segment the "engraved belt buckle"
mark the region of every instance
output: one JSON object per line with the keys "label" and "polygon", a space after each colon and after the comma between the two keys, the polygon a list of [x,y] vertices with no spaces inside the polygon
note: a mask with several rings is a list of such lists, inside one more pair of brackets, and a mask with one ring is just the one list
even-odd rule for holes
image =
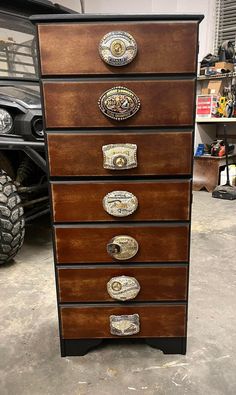
{"label": "engraved belt buckle", "polygon": [[127,144],[111,144],[102,146],[103,158],[103,166],[105,169],[118,170],[124,170],[133,168],[137,167],[137,144],[131,144],[125,143]]}
{"label": "engraved belt buckle", "polygon": [[133,237],[125,235],[120,235],[112,238],[110,242],[107,245],[107,251],[109,255],[118,260],[125,260],[130,259],[136,255],[138,251],[139,245],[138,247],[138,243]]}
{"label": "engraved belt buckle", "polygon": [[139,315],[137,314],[133,314],[131,315],[119,315],[121,316],[115,315],[111,315],[110,318],[110,330],[111,334],[119,336],[126,336],[133,335],[140,332],[140,326]]}
{"label": "engraved belt buckle", "polygon": [[123,301],[134,299],[138,294],[140,290],[140,285],[138,281],[133,277],[123,275],[123,276],[114,277],[110,279],[110,280],[107,284],[107,289],[108,293],[113,299]]}
{"label": "engraved belt buckle", "polygon": [[100,97],[98,101],[99,108],[104,115],[108,117],[117,121],[121,121],[131,117],[139,110],[141,105],[140,100],[136,94],[128,88],[120,86],[116,86],[104,92]]}
{"label": "engraved belt buckle", "polygon": [[107,213],[116,217],[125,217],[130,215],[134,212],[135,212],[138,206],[138,200],[135,195],[127,191],[113,191],[109,193],[103,198],[103,207],[104,209]]}
{"label": "engraved belt buckle", "polygon": [[137,45],[135,40],[132,35],[124,31],[113,31],[106,34],[101,40],[99,46],[99,54],[103,61],[109,65],[114,66],[123,66],[128,64],[136,57],[137,51]]}

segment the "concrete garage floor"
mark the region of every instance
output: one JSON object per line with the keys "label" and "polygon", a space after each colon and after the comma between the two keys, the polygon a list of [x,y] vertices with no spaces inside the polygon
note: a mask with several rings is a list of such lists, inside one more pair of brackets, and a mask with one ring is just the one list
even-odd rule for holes
{"label": "concrete garage floor", "polygon": [[48,218],[44,218],[28,227],[25,245],[14,262],[0,269],[0,362],[1,374],[0,395],[96,395],[156,394],[167,395],[216,395],[229,394],[236,395],[236,313],[235,303],[236,263],[236,202],[225,201],[214,199],[207,192],[198,192],[194,194],[193,215],[191,276],[189,318],[189,338],[187,355],[167,355],[144,344],[133,344],[128,341],[125,345],[118,342],[100,347],[82,357],[61,358],[59,352],[53,265],[52,260],[52,249]]}

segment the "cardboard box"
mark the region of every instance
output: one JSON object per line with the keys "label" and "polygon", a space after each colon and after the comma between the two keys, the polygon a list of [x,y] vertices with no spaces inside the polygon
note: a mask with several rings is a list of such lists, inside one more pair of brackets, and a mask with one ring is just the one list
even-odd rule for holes
{"label": "cardboard box", "polygon": [[208,89],[210,94],[214,94],[222,96],[223,94],[224,89],[225,85],[225,81],[221,80],[222,79],[219,79],[215,80],[210,80],[208,83],[207,89]]}
{"label": "cardboard box", "polygon": [[209,89],[208,90],[208,86],[207,88],[202,88],[201,91],[202,96],[203,95],[207,95],[211,93]]}
{"label": "cardboard box", "polygon": [[197,98],[196,117],[206,118],[210,118],[215,116],[218,99],[218,96],[216,95],[198,95]]}
{"label": "cardboard box", "polygon": [[234,65],[233,63],[223,62],[216,62],[215,65],[215,69],[219,69],[222,70],[222,69],[227,71],[230,72],[234,71]]}

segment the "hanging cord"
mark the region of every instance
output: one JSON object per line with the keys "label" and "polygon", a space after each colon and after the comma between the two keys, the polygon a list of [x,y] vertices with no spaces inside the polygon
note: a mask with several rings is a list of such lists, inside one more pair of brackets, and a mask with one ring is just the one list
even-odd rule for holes
{"label": "hanging cord", "polygon": [[84,0],[80,0],[81,9],[81,13],[84,14],[85,14],[85,5]]}

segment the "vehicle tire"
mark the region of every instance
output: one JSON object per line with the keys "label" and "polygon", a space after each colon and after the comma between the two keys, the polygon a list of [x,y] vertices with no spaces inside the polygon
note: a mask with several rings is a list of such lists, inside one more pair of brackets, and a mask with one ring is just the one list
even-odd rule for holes
{"label": "vehicle tire", "polygon": [[24,212],[23,208],[21,204],[21,200],[17,192],[17,189],[12,180],[7,174],[4,170],[0,170],[0,264],[3,264],[13,259],[23,244],[25,231],[25,227]]}

